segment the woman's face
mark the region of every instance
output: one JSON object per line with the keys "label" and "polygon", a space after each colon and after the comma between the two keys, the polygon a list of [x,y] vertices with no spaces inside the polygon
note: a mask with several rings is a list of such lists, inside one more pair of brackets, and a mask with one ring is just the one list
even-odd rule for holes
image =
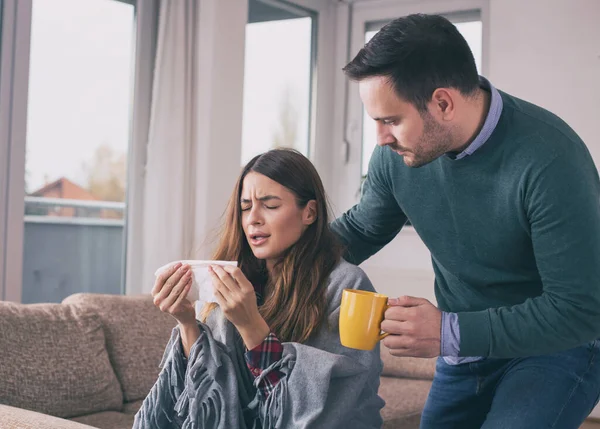
{"label": "woman's face", "polygon": [[316,220],[316,203],[313,199],[303,208],[298,206],[295,195],[288,189],[280,184],[261,174],[252,171],[244,178],[240,202],[241,210],[242,226],[247,240],[256,258],[266,260],[269,270],[284,252],[298,241],[308,226]]}

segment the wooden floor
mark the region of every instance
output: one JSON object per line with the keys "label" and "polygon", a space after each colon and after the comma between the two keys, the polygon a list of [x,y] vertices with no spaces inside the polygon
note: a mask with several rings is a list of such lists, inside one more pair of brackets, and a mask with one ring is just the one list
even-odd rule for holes
{"label": "wooden floor", "polygon": [[600,429],[600,420],[588,420],[582,425],[580,429]]}

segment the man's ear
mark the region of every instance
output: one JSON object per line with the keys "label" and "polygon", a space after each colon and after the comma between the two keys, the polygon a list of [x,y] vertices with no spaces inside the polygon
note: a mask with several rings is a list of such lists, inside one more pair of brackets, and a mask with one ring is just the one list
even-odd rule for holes
{"label": "man's ear", "polygon": [[303,224],[308,226],[309,225],[313,224],[317,219],[317,204],[315,200],[310,200],[306,205],[303,210]]}
{"label": "man's ear", "polygon": [[455,115],[455,109],[456,105],[453,91],[443,88],[439,88],[434,91],[432,96],[431,107],[435,116],[444,121],[448,121],[453,119]]}

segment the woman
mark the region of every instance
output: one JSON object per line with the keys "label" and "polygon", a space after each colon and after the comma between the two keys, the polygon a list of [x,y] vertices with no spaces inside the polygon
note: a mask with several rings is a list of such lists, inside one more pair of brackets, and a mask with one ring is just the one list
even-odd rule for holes
{"label": "woman", "polygon": [[326,197],[318,173],[307,158],[293,150],[277,149],[255,157],[243,169],[230,200],[223,234],[214,259],[238,261],[238,267],[212,266],[211,274],[218,305],[210,304],[203,309],[200,322],[196,320],[193,305],[186,299],[191,283],[191,272],[188,266],[175,266],[157,280],[152,292],[156,306],[176,317],[178,322],[165,353],[159,378],[136,416],[134,428],[160,427],[237,428],[381,428],[380,410],[384,404],[377,394],[382,366],[378,347],[371,351],[362,351],[345,348],[339,343],[338,322],[342,291],[346,288],[374,290],[363,270],[342,260],[340,247],[329,228]]}

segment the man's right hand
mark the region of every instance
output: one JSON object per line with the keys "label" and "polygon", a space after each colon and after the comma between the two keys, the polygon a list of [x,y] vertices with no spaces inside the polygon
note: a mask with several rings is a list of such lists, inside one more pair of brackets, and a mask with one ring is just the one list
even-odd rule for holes
{"label": "man's right hand", "polygon": [[407,296],[388,299],[389,307],[385,313],[385,318],[381,324],[381,329],[390,334],[383,340],[383,344],[390,349],[390,353],[395,356],[423,357],[422,358],[436,357],[440,355],[441,339],[441,326],[442,312],[427,299]]}

